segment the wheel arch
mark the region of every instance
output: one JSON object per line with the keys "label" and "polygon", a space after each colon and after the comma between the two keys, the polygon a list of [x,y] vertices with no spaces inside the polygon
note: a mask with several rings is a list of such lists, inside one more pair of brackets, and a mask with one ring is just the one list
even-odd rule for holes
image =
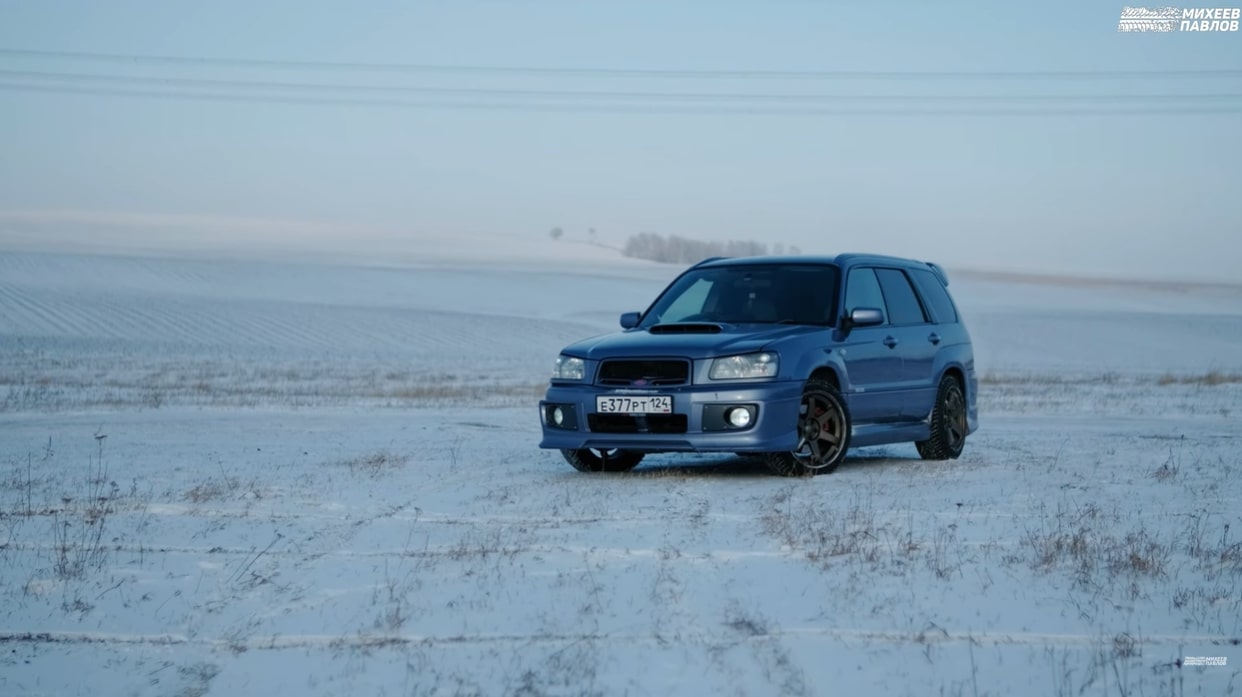
{"label": "wheel arch", "polygon": [[[951,377],[956,381],[960,389],[968,407],[973,403],[974,397],[971,393],[966,376],[965,369],[956,363],[950,363],[944,367],[939,378],[935,381],[934,386],[938,393],[939,387],[945,377]],[[930,411],[928,417],[930,420]]]}
{"label": "wheel arch", "polygon": [[[964,370],[959,366],[955,364],[951,364],[945,368],[941,375],[941,381],[945,377],[953,377],[958,383],[964,394],[967,388]],[[937,384],[940,382],[938,379]]]}
{"label": "wheel arch", "polygon": [[841,381],[836,369],[834,367],[825,365],[815,368],[811,373],[807,380],[820,380],[828,383],[838,390],[841,390]]}

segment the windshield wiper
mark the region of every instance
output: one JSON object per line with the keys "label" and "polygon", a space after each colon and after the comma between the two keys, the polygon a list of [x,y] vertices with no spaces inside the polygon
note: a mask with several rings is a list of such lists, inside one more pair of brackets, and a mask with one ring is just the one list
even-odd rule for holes
{"label": "windshield wiper", "polygon": [[777,322],[777,324],[787,324],[811,326],[818,326],[822,327],[831,326],[828,322],[820,321],[821,322],[800,320],[794,319],[782,319]]}

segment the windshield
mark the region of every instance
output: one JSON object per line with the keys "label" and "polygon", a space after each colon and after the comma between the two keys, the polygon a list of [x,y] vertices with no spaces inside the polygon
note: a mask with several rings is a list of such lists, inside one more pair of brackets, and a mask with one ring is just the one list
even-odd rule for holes
{"label": "windshield", "polygon": [[692,322],[735,323],[776,323],[833,325],[839,275],[837,267],[824,264],[782,264],[778,265],[753,265],[719,266],[691,270],[676,280],[647,312],[639,326],[645,328],[661,324]]}

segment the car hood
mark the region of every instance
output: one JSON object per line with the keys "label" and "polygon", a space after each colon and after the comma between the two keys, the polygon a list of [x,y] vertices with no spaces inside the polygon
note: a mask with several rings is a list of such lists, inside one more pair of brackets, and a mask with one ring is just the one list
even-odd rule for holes
{"label": "car hood", "polygon": [[709,325],[660,325],[644,329],[632,329],[580,341],[565,348],[563,353],[592,360],[623,357],[675,356],[696,359],[717,357],[763,350],[784,339],[825,331],[830,328],[818,326],[759,324],[713,324]]}

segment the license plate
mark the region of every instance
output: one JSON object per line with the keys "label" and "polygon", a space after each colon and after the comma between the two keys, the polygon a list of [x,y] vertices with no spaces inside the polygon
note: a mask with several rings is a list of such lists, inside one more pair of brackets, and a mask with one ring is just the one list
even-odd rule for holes
{"label": "license plate", "polygon": [[645,413],[666,414],[672,413],[672,397],[667,395],[645,395],[641,396],[597,396],[597,412],[605,413],[641,414]]}

